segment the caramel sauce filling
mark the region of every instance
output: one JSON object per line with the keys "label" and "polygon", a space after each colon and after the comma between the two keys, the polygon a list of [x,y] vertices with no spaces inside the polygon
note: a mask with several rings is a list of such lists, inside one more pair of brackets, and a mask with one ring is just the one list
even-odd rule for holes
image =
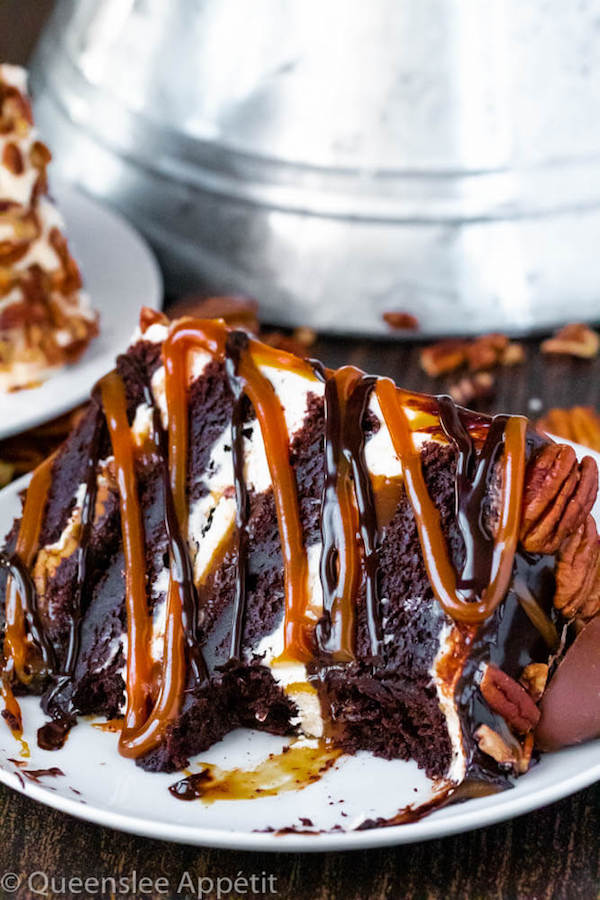
{"label": "caramel sauce filling", "polygon": [[391,478],[383,475],[370,476],[373,488],[378,529],[381,532],[390,524],[396,512],[404,490],[402,477],[395,477]]}

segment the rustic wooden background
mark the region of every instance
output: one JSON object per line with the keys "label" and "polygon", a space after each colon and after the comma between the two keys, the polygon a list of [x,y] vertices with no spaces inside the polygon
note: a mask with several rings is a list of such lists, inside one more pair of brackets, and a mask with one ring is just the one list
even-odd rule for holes
{"label": "rustic wooden background", "polygon": [[[3,872],[15,872],[23,881],[16,893],[0,887],[0,898],[34,896],[26,886],[27,875],[38,870],[61,878],[130,875],[134,870],[152,879],[167,877],[171,889],[166,896],[190,897],[191,893],[175,893],[183,872],[189,872],[192,878],[246,875],[265,872],[276,877],[277,896],[285,900],[378,900],[385,898],[597,898],[600,894],[600,784],[560,802],[513,821],[463,835],[405,847],[347,853],[299,854],[257,854],[189,847],[134,837],[79,821],[39,805],[0,785],[0,885]],[[498,372],[496,397],[482,409],[539,415],[547,407],[599,403],[600,362],[542,358],[536,341],[527,342],[527,360],[523,365]],[[430,380],[418,367],[418,346],[321,340],[313,352],[331,366],[351,362],[367,370],[396,377],[407,388],[434,391],[445,390],[446,382]],[[52,4],[47,0],[0,0],[0,59],[18,62],[26,59],[38,30]],[[59,887],[47,896],[80,896]],[[154,892],[144,896],[164,896]]]}

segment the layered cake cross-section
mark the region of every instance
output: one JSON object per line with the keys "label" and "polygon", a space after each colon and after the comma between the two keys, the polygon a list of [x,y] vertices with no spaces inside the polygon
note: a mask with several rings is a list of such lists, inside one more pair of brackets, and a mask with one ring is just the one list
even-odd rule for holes
{"label": "layered cake cross-section", "polygon": [[0,66],[0,393],[34,385],[67,363],[76,361],[98,331],[98,321],[82,288],[80,273],[67,245],[64,221],[48,191],[47,168],[52,156],[35,129],[27,90],[25,69],[5,64]]}
{"label": "layered cake cross-section", "polygon": [[[219,320],[182,319],[172,322],[145,310],[132,345],[94,390],[88,411],[61,449],[35,471],[0,561],[4,649],[3,692],[7,724],[20,729],[18,695],[38,692],[49,722],[37,735],[43,747],[58,747],[81,715],[94,714],[118,720],[120,752],[150,771],[175,771],[237,726],[321,739],[350,754],[363,750],[391,759],[415,760],[428,775],[453,789],[464,783],[499,789],[529,768],[539,752],[600,735],[600,691],[578,689],[581,668],[593,671],[600,602],[599,541],[591,511],[597,489],[596,463],[536,433],[522,416],[482,416],[457,407],[451,399],[411,393],[350,366],[334,371],[264,344]],[[570,692],[586,710],[566,724],[561,707]]]}

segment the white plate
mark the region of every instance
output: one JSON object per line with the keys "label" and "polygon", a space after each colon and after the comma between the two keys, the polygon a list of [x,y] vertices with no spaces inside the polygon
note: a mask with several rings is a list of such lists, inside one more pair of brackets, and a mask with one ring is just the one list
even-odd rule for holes
{"label": "white plate", "polygon": [[[435,788],[414,764],[384,761],[363,753],[354,758],[343,758],[318,781],[301,790],[253,800],[218,801],[208,805],[201,801],[183,802],[172,797],[166,788],[183,776],[145,773],[116,752],[117,735],[94,728],[90,721],[81,721],[71,733],[64,748],[52,753],[36,747],[35,733],[43,717],[36,697],[23,700],[24,735],[32,752],[27,769],[60,768],[65,775],[41,778],[39,784],[28,781],[11,759],[19,759],[19,746],[6,726],[0,722],[0,781],[47,805],[98,824],[146,836],[194,844],[250,850],[317,851],[374,847],[425,840],[477,828],[528,812],[566,796],[600,779],[600,740],[546,756],[509,791],[438,810],[420,821],[393,827],[308,834],[266,834],[265,828],[301,827],[301,818],[310,818],[316,828],[354,828],[363,818],[388,817],[407,805],[425,802]],[[191,769],[196,771],[200,760],[221,766],[251,768],[270,753],[279,751],[286,743],[283,739],[240,729],[192,762]],[[0,535],[5,533],[19,507],[17,493],[25,484],[23,479],[0,492]],[[597,521],[600,508],[597,502],[594,511]],[[582,456],[588,451],[575,447]]]}
{"label": "white plate", "polygon": [[140,308],[144,305],[159,309],[162,296],[162,281],[159,268],[147,244],[123,218],[72,187],[53,183],[53,192],[66,221],[67,235],[73,254],[81,268],[85,289],[90,296],[92,305],[100,313],[100,335],[94,339],[78,362],[60,371],[39,387],[0,395],[0,439],[27,429],[62,414],[86,399],[94,383],[114,365],[115,357],[125,350],[138,320]]}

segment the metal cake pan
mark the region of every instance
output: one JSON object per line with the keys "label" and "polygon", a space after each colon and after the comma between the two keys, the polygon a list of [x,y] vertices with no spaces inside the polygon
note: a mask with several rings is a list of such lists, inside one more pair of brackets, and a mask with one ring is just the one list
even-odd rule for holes
{"label": "metal cake pan", "polygon": [[423,335],[476,333],[492,329],[521,333],[571,320],[600,318],[600,0],[568,5],[559,0],[496,0],[484,4],[445,0],[256,0],[251,4],[220,0],[59,0],[32,62],[32,82],[38,121],[55,154],[54,170],[119,208],[150,239],[163,265],[168,291],[242,292],[259,298],[263,318],[286,325],[306,324],[325,331],[369,335],[388,334],[381,314],[395,309],[416,314]]}

